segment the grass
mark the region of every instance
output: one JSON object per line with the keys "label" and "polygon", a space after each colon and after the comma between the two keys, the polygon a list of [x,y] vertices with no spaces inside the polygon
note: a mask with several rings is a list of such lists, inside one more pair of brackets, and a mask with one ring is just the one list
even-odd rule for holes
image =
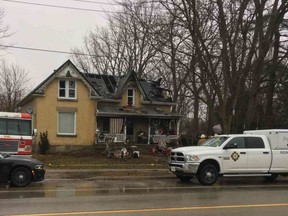
{"label": "grass", "polygon": [[47,154],[43,155],[39,154],[34,154],[33,158],[37,159],[43,162],[46,168],[59,169],[155,169],[166,169],[168,164],[168,158],[163,156],[157,156],[150,154],[141,154],[139,158],[118,159],[114,158],[108,158],[104,155],[100,153],[86,153],[68,154],[61,153],[57,154]]}
{"label": "grass", "polygon": [[78,151],[67,153],[47,154],[43,155],[34,153],[33,158],[37,159],[43,162],[46,170],[47,168],[46,178],[59,179],[85,179],[106,178],[104,179],[130,177],[144,177],[142,176],[150,177],[173,176],[168,168],[168,158],[164,156],[151,154],[151,149],[144,147],[145,148],[137,147],[140,152],[140,157],[138,158],[119,159],[113,158],[107,158],[106,155],[102,154],[103,150],[92,150]]}

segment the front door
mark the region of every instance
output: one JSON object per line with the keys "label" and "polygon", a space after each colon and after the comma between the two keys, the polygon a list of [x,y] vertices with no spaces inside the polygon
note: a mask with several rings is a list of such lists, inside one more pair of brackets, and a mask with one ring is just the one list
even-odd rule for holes
{"label": "front door", "polygon": [[245,172],[247,168],[247,150],[245,147],[245,142],[244,137],[236,137],[232,139],[225,145],[235,145],[235,148],[232,149],[228,149],[224,150],[222,158],[222,166],[223,168],[222,172],[225,173],[234,173]]}
{"label": "front door", "polygon": [[127,132],[126,130],[127,138],[129,140],[135,142],[134,131],[134,120],[129,118],[127,118],[126,123],[126,128]]}

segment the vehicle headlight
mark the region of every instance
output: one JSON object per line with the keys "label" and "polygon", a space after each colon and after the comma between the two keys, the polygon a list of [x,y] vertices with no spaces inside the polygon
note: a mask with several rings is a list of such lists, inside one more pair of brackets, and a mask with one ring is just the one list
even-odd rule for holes
{"label": "vehicle headlight", "polygon": [[198,161],[201,159],[196,155],[187,155],[185,156],[186,160],[187,161]]}
{"label": "vehicle headlight", "polygon": [[38,164],[40,165],[36,165],[35,164],[34,169],[41,170],[43,169],[43,165],[42,165]]}

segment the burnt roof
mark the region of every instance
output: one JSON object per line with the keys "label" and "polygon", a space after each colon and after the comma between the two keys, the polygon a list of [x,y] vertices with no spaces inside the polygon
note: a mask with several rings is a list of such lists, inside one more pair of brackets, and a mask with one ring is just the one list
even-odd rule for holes
{"label": "burnt roof", "polygon": [[87,80],[90,84],[99,94],[105,98],[114,98],[115,90],[119,81],[119,77],[110,75],[103,75],[87,73],[82,73],[82,74]]}
{"label": "burnt roof", "polygon": [[71,66],[75,72],[80,74],[79,78],[90,88],[91,92],[91,96],[98,99],[103,99],[116,100],[120,99],[122,94],[127,88],[130,81],[134,81],[142,95],[144,103],[159,103],[167,105],[177,105],[173,102],[169,92],[165,89],[161,88],[161,79],[154,81],[139,79],[135,71],[131,70],[127,74],[123,76],[119,76],[89,73],[84,72],[80,72],[76,66],[69,60],[68,60],[63,64],[26,96],[18,103],[18,106],[21,106],[35,97],[35,96],[44,95],[45,89],[50,82],[57,77],[57,74],[61,72],[66,66]]}
{"label": "burnt roof", "polygon": [[130,71],[124,76],[103,75],[99,74],[83,73],[82,74],[87,80],[94,89],[105,99],[118,99],[126,88],[130,80],[135,82],[143,97],[144,101],[151,102],[172,102],[172,98],[167,95],[168,91],[160,86],[161,84],[161,80],[153,81],[138,79],[136,74],[134,71]]}

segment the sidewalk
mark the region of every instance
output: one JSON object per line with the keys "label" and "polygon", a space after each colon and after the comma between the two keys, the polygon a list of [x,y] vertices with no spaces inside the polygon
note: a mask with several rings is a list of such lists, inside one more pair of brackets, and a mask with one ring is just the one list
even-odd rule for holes
{"label": "sidewalk", "polygon": [[52,169],[48,168],[46,171],[45,179],[48,180],[72,179],[78,179],[95,180],[95,179],[110,180],[125,179],[142,178],[152,179],[159,178],[175,178],[175,175],[173,174],[168,169]]}

